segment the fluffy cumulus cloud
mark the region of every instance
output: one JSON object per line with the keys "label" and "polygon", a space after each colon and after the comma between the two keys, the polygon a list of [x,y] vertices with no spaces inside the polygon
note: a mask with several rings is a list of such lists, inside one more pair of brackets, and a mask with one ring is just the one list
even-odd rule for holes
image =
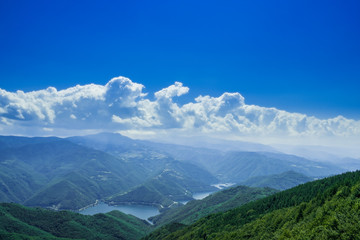
{"label": "fluffy cumulus cloud", "polygon": [[360,137],[360,122],[339,116],[331,119],[321,119],[297,113],[291,113],[273,108],[268,108],[246,104],[243,96],[238,93],[225,93],[218,97],[206,96],[200,96],[188,103],[179,105],[175,99],[189,92],[189,88],[178,82],[155,93],[152,99],[144,90],[144,86],[124,77],[112,78],[106,85],[99,85],[91,84],[82,86],[78,85],[74,87],[59,91],[52,87],[42,90],[30,92],[10,92],[0,89],[0,134],[23,134],[41,131],[45,134],[61,132],[66,130],[68,134],[81,132],[102,131],[140,130],[147,131],[169,131],[178,130],[185,133],[224,134],[240,136],[279,137],[299,137],[303,136],[312,137]]}

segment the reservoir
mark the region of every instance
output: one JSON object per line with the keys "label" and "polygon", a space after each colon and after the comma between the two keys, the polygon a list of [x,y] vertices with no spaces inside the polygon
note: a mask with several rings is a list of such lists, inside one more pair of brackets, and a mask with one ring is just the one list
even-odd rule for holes
{"label": "reservoir", "polygon": [[[193,193],[193,199],[198,200],[200,200],[217,191],[211,191],[209,192],[201,192]],[[221,190],[231,187],[236,183],[217,183],[219,184],[215,184],[211,185]],[[188,201],[178,201],[181,203],[185,205]]]}
{"label": "reservoir", "polygon": [[[106,204],[107,203],[100,202],[100,203],[93,206],[87,208],[83,210],[79,211],[79,213],[86,215],[93,215],[99,213],[106,213],[111,211],[116,210],[120,211],[124,213],[133,215],[141,219],[147,220],[148,218],[159,214],[159,209],[158,211],[157,207],[152,206],[140,205],[118,205],[114,206]],[[193,194],[193,198],[196,200],[200,200],[208,196],[213,193],[215,192],[213,191],[209,192],[198,192]],[[219,186],[215,186],[220,189],[228,187],[232,185],[233,184],[219,184]],[[185,204],[189,201],[180,201],[181,203]]]}
{"label": "reservoir", "polygon": [[112,206],[105,204],[107,203],[100,202],[100,203],[94,206],[85,209],[81,211],[78,212],[85,215],[93,215],[99,213],[106,213],[111,211],[116,210],[120,211],[124,213],[133,215],[141,219],[147,220],[149,217],[154,216],[159,214],[159,212],[157,208],[153,206],[137,205],[122,205]]}

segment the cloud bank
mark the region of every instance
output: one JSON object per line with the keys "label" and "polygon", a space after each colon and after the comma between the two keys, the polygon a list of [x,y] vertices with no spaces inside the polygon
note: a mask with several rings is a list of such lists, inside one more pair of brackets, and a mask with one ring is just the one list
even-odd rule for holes
{"label": "cloud bank", "polygon": [[153,98],[144,92],[144,86],[124,77],[112,78],[106,85],[91,84],[82,86],[79,85],[60,91],[52,87],[42,90],[30,92],[9,92],[0,88],[0,134],[45,135],[70,134],[104,131],[124,131],[181,132],[185,134],[205,134],[235,136],[278,137],[282,138],[293,137],[343,137],[360,138],[360,121],[345,118],[341,116],[329,119],[321,119],[303,114],[286,112],[281,110],[246,104],[243,96],[239,93],[224,93],[219,97],[207,96],[198,96],[194,101],[181,105],[177,104],[176,99],[189,92],[189,88],[178,82],[155,93]]}

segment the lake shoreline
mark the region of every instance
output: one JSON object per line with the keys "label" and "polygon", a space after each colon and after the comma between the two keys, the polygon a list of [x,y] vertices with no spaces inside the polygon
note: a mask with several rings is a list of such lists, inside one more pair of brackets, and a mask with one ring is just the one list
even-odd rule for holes
{"label": "lake shoreline", "polygon": [[149,205],[132,204],[126,203],[128,204],[114,205],[110,205],[107,203],[102,201],[98,201],[96,205],[94,204],[90,207],[85,208],[77,213],[84,215],[93,215],[101,213],[107,213],[115,210],[123,213],[132,215],[138,218],[146,221],[150,223],[150,224],[154,224],[152,222],[147,219],[151,217],[160,214],[160,212],[157,207],[156,207]]}

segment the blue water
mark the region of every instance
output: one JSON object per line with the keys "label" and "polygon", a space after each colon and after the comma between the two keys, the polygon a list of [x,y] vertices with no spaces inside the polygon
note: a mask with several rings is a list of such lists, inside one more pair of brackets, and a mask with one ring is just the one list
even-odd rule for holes
{"label": "blue water", "polygon": [[[209,192],[200,192],[194,193],[192,197],[196,200],[200,200],[206,197],[215,192],[216,191],[211,191]],[[220,184],[216,184],[212,185],[220,190],[225,189],[229,187],[234,185],[234,183],[218,183]],[[184,205],[189,201],[180,201],[180,203],[184,204]]]}
{"label": "blue water", "polygon": [[[148,218],[159,214],[159,212],[157,208],[153,206],[137,205],[122,205],[112,206],[102,202],[96,205],[85,209],[81,211],[78,212],[85,215],[93,215],[99,213],[106,213],[111,211],[116,210],[120,211],[124,213],[133,215],[141,219],[147,220],[148,222]],[[194,193],[193,196],[194,199],[199,200],[204,198],[214,192],[201,192],[199,193]],[[180,201],[184,204],[185,204],[189,201]]]}
{"label": "blue water", "polygon": [[124,213],[133,215],[141,219],[147,220],[149,217],[154,216],[159,214],[159,212],[157,208],[152,206],[136,205],[124,205],[112,206],[108,205],[105,203],[100,203],[96,205],[85,209],[81,211],[78,212],[85,215],[93,215],[99,213],[106,213],[111,211],[116,210],[120,211]]}

